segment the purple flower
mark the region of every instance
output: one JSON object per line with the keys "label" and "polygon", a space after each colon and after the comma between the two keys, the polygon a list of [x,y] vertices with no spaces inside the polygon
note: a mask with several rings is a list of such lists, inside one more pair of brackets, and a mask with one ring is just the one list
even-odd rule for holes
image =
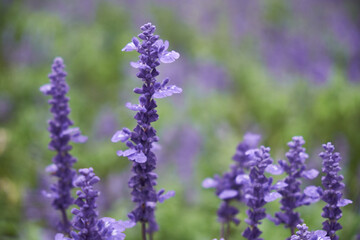
{"label": "purple flower", "polygon": [[[258,227],[262,219],[266,218],[266,214],[264,206],[267,202],[264,198],[269,195],[271,188],[272,178],[268,178],[264,175],[266,167],[274,161],[270,157],[270,149],[263,146],[259,147],[261,148],[253,151],[251,162],[252,162],[252,166],[250,168],[250,172],[249,176],[250,180],[250,183],[245,192],[245,202],[249,208],[247,211],[248,218],[245,220],[249,225],[242,234],[246,239],[251,240],[260,240],[259,236],[262,233]],[[277,196],[268,198],[271,201],[277,198]]]}
{"label": "purple flower", "polygon": [[230,205],[232,200],[239,201],[243,201],[243,193],[244,187],[250,182],[249,176],[245,174],[244,170],[250,167],[249,162],[251,159],[251,155],[247,154],[251,149],[256,148],[261,137],[258,134],[246,133],[243,140],[238,146],[236,152],[232,159],[236,162],[231,166],[231,170],[227,172],[221,177],[217,175],[213,178],[206,178],[202,184],[204,188],[216,188],[216,194],[222,201],[219,208],[217,212],[218,216],[218,221],[222,224],[222,228],[221,237],[226,237],[227,233],[225,231],[224,226],[226,225],[228,230],[230,222],[232,222],[237,225],[241,222],[236,216],[240,211],[235,207]]}
{"label": "purple flower", "polygon": [[[44,190],[49,188],[51,184],[50,177],[46,174],[43,173],[43,169],[37,173],[37,183],[35,189],[26,189],[23,200],[23,210],[24,216],[27,221],[33,221],[42,222],[43,228],[40,230],[45,234],[49,234],[53,239],[54,234],[58,232],[57,227],[58,220],[58,216],[57,212],[53,211],[53,208],[47,198],[42,193]],[[51,239],[49,238],[42,238],[45,239]]]}
{"label": "purple flower", "polygon": [[93,188],[93,185],[99,182],[100,178],[95,175],[92,168],[87,169],[80,169],[78,177],[74,180],[74,186],[82,188],[76,192],[78,197],[75,202],[79,209],[75,208],[71,211],[75,215],[73,219],[73,226],[76,231],[71,231],[71,238],[66,237],[62,234],[57,234],[54,240],[67,240],[71,239],[76,240],[87,240],[91,239],[98,240],[121,240],[125,239],[125,234],[122,232],[127,228],[133,227],[135,223],[128,221],[117,221],[111,218],[104,217],[98,220],[98,216],[96,200],[100,193],[99,191]]}
{"label": "purple flower", "polygon": [[288,163],[284,160],[279,160],[279,166],[275,165],[268,165],[267,171],[273,174],[280,174],[285,171],[288,176],[284,179],[285,187],[278,190],[278,192],[282,195],[280,212],[275,213],[275,217],[274,222],[277,224],[284,224],[286,228],[290,228],[291,234],[295,234],[295,229],[297,225],[303,222],[298,212],[294,212],[296,208],[303,205],[312,203],[320,198],[320,189],[316,187],[312,186],[305,189],[304,193],[302,193],[300,188],[301,182],[300,178],[312,179],[318,176],[318,171],[314,169],[306,170],[305,162],[308,157],[305,151],[305,148],[302,147],[305,142],[301,136],[292,137],[292,141],[288,143],[290,150],[285,154],[288,159]]}
{"label": "purple flower", "polygon": [[309,232],[307,227],[306,224],[298,224],[297,227],[299,231],[296,232],[296,234],[292,235],[290,240],[330,240],[330,238],[326,236],[326,232],[321,230],[318,230],[313,232]]}
{"label": "purple flower", "polygon": [[328,204],[323,208],[322,217],[328,219],[323,222],[323,228],[327,233],[331,240],[338,240],[339,238],[335,232],[343,228],[338,221],[342,216],[342,212],[340,208],[349,204],[353,201],[346,199],[342,199],[343,193],[340,191],[344,189],[345,185],[342,181],[344,176],[337,174],[341,169],[339,163],[341,160],[340,154],[338,152],[334,152],[335,148],[330,142],[322,145],[325,151],[320,153],[319,155],[323,160],[323,166],[322,170],[326,175],[321,178],[324,191],[322,196],[322,200]]}
{"label": "purple flower", "polygon": [[169,43],[160,39],[158,35],[153,35],[156,27],[149,22],[141,27],[142,32],[138,36],[142,41],[135,37],[123,49],[123,51],[131,51],[135,50],[140,53],[139,60],[131,63],[131,66],[139,70],[137,77],[143,80],[142,88],[135,88],[133,93],[140,94],[139,100],[139,104],[126,103],[126,107],[137,112],[134,118],[137,120],[137,126],[131,131],[125,128],[115,133],[112,139],[113,142],[121,141],[126,143],[128,149],[124,151],[120,150],[117,155],[126,157],[133,162],[133,166],[132,170],[134,174],[129,181],[129,187],[133,189],[131,194],[133,203],[134,202],[138,205],[128,216],[136,222],[142,222],[143,238],[146,238],[145,229],[151,236],[153,232],[158,230],[158,226],[154,214],[157,202],[161,202],[167,198],[173,196],[173,192],[162,195],[165,191],[156,192],[154,188],[156,184],[157,175],[153,171],[155,170],[157,159],[152,150],[152,144],[159,141],[156,135],[156,131],[150,124],[158,120],[157,107],[155,99],[170,96],[175,93],[179,93],[183,91],[174,85],[167,86],[169,79],[166,79],[160,83],[154,78],[160,74],[156,68],[162,63],[170,63],[179,58],[179,54],[174,51],[168,51]]}
{"label": "purple flower", "polygon": [[57,152],[56,156],[52,159],[53,163],[46,169],[59,179],[57,182],[51,186],[52,194],[48,194],[48,196],[53,198],[52,206],[61,212],[62,216],[62,221],[59,225],[60,230],[67,233],[70,231],[70,226],[66,214],[66,209],[73,203],[73,199],[71,195],[72,183],[77,171],[71,168],[76,161],[76,159],[68,153],[73,148],[69,143],[70,141],[77,142],[85,142],[88,138],[81,135],[79,128],[69,128],[73,123],[68,117],[70,110],[68,103],[69,99],[66,95],[69,89],[69,88],[65,80],[67,74],[64,70],[63,60],[60,58],[55,58],[52,67],[52,71],[49,75],[50,83],[40,87],[40,91],[46,95],[50,95],[53,97],[49,101],[53,118],[49,122],[49,129],[51,141],[49,144],[49,149]]}

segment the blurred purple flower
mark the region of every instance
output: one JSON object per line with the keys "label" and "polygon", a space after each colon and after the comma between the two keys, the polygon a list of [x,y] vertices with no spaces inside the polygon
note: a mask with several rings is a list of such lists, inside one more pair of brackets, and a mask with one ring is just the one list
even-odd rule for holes
{"label": "blurred purple flower", "polygon": [[199,89],[220,91],[219,92],[227,91],[232,88],[232,81],[229,75],[228,76],[228,72],[222,64],[218,63],[214,63],[207,61],[199,61],[201,62],[197,67],[195,70],[195,74],[196,76],[197,82],[201,83],[202,87],[200,88]]}
{"label": "blurred purple flower", "polygon": [[159,172],[168,172],[169,165],[175,164],[176,166],[177,173],[185,189],[186,200],[191,203],[196,196],[196,187],[192,184],[194,180],[194,172],[197,158],[202,148],[202,141],[201,134],[192,126],[188,124],[183,125],[172,125],[162,131],[166,133],[162,138],[163,143],[157,147],[154,151],[158,157],[159,167]]}
{"label": "blurred purple flower", "polygon": [[54,62],[52,66],[52,71],[49,75],[50,83],[40,87],[40,91],[53,97],[48,101],[51,106],[51,112],[54,118],[49,121],[49,129],[51,141],[48,146],[50,150],[56,151],[56,155],[53,159],[53,164],[47,167],[47,171],[58,178],[58,182],[51,186],[52,193],[46,194],[53,199],[52,205],[55,209],[60,211],[62,215],[62,221],[59,225],[59,230],[66,233],[69,233],[71,227],[66,214],[66,209],[73,204],[73,199],[71,195],[72,183],[77,172],[71,167],[76,161],[76,159],[68,153],[73,148],[69,143],[70,141],[77,142],[83,142],[87,140],[87,137],[81,135],[79,128],[69,128],[73,123],[68,117],[70,110],[68,103],[69,99],[66,95],[69,89],[65,79],[67,74],[64,70],[65,67],[62,58],[55,58]]}
{"label": "blurred purple flower", "polygon": [[13,107],[13,103],[10,98],[7,94],[0,93],[0,122],[4,122],[10,119],[12,115],[14,106]]}
{"label": "blurred purple flower", "polygon": [[94,129],[95,139],[109,139],[113,134],[117,127],[117,119],[115,115],[110,109],[106,108],[102,108],[96,117],[93,129]]}
{"label": "blurred purple flower", "polygon": [[[222,225],[221,237],[227,237],[229,229],[230,223],[231,221],[237,225],[241,222],[236,216],[240,211],[235,207],[230,205],[232,200],[239,201],[243,201],[244,199],[243,193],[245,187],[249,184],[250,180],[249,176],[243,171],[250,168],[249,161],[250,163],[252,155],[246,154],[254,148],[256,148],[260,140],[260,135],[250,133],[246,133],[243,140],[238,146],[236,152],[233,158],[235,164],[231,165],[231,170],[225,173],[221,176],[215,175],[214,178],[208,178],[203,181],[202,186],[205,188],[216,188],[216,194],[222,201],[219,208],[217,212],[218,216],[218,220]],[[227,226],[227,229],[225,233],[225,226]]]}
{"label": "blurred purple flower", "polygon": [[44,225],[47,230],[52,233],[52,237],[54,236],[57,227],[58,219],[58,215],[54,212],[50,203],[46,197],[41,193],[46,189],[50,189],[50,182],[51,182],[49,177],[40,172],[37,175],[37,184],[35,189],[26,189],[24,196],[23,205],[25,216],[28,220],[39,221],[43,222]]}

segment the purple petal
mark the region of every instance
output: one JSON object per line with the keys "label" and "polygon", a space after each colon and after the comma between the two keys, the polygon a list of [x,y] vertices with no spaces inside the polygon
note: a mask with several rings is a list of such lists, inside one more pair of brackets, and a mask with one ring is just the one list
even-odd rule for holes
{"label": "purple petal", "polygon": [[304,194],[309,197],[312,198],[316,198],[314,199],[320,198],[320,195],[318,191],[318,187],[314,186],[309,186],[304,189]]}
{"label": "purple petal", "polygon": [[133,149],[128,149],[124,151],[121,150],[117,151],[117,155],[119,156],[123,156],[126,157],[133,154],[137,152],[137,150]]}
{"label": "purple petal", "polygon": [[267,202],[271,202],[277,199],[282,197],[282,195],[280,193],[276,192],[271,192],[267,194],[266,194],[264,198],[265,201]]}
{"label": "purple petal", "polygon": [[133,68],[137,68],[136,69],[140,67],[142,65],[138,62],[130,62],[130,64]]}
{"label": "purple petal", "polygon": [[285,187],[289,185],[283,181],[278,181],[272,188],[272,189],[277,190],[284,188]]}
{"label": "purple petal", "polygon": [[327,234],[327,232],[323,230],[317,230],[312,233],[318,237],[325,237]]}
{"label": "purple petal", "polygon": [[40,91],[46,95],[48,94],[52,87],[52,86],[49,82],[48,84],[42,85],[39,89]]}
{"label": "purple petal", "polygon": [[137,104],[132,104],[129,102],[124,105],[129,109],[134,111],[138,111],[145,112],[146,110],[144,107]]}
{"label": "purple petal", "polygon": [[71,139],[74,143],[85,143],[88,139],[88,137],[83,135],[79,135],[75,136],[72,136]]}
{"label": "purple petal", "polygon": [[132,41],[137,48],[139,44],[139,40],[135,37],[134,38],[133,36]]}
{"label": "purple petal", "polygon": [[150,201],[146,202],[146,204],[147,207],[155,208],[156,206],[156,202],[153,202]]}
{"label": "purple petal", "polygon": [[163,45],[164,47],[164,51],[166,51],[167,50],[169,46],[169,42],[166,40],[165,40]]}
{"label": "purple petal", "polygon": [[162,47],[164,44],[163,40],[161,39],[157,40],[154,44],[154,46],[156,46],[158,48]]}
{"label": "purple petal", "polygon": [[64,135],[66,135],[66,134],[70,135],[71,141],[73,141],[75,143],[85,143],[88,139],[88,137],[80,134],[82,133],[78,127],[73,127],[75,128],[69,128],[61,133]]}
{"label": "purple petal", "polygon": [[129,156],[128,157],[129,159],[134,161],[138,163],[145,163],[147,160],[147,158],[143,152],[138,152]]}
{"label": "purple petal", "polygon": [[162,98],[170,96],[176,93],[181,93],[182,91],[182,89],[174,85],[172,85],[159,89],[158,91],[154,93],[153,98]]}
{"label": "purple petal", "polygon": [[58,169],[58,168],[55,164],[52,164],[48,165],[45,169],[45,171],[51,174],[55,174]]}
{"label": "purple petal", "polygon": [[242,175],[238,175],[235,180],[236,183],[239,184],[248,183],[250,180],[249,176],[246,174],[240,174]]}
{"label": "purple petal", "polygon": [[111,139],[112,143],[113,141],[114,143],[119,141],[124,142],[128,140],[130,135],[129,134],[124,132],[123,130],[120,130],[116,132]]}
{"label": "purple petal", "polygon": [[265,170],[265,171],[274,175],[279,175],[283,173],[283,170],[279,165],[271,164],[267,166]]}
{"label": "purple petal", "polygon": [[311,180],[317,177],[319,173],[319,171],[315,169],[311,169],[311,170],[304,171],[302,174],[303,177],[307,179]]}
{"label": "purple petal", "polygon": [[126,52],[129,51],[137,50],[137,48],[133,42],[131,42],[129,43],[121,50]]}
{"label": "purple petal", "polygon": [[151,68],[145,64],[144,64],[141,62],[130,62],[130,65],[134,68],[138,69],[142,69],[151,70]]}
{"label": "purple petal", "polygon": [[170,51],[172,52],[166,52],[162,55],[160,57],[160,61],[164,63],[171,63],[173,62],[180,57],[180,54],[179,53],[175,51]]}
{"label": "purple petal", "polygon": [[168,192],[160,196],[159,195],[159,199],[158,197],[160,203],[162,203],[166,200],[170,198],[175,196],[175,191],[168,191]]}
{"label": "purple petal", "polygon": [[220,193],[218,197],[223,200],[227,199],[232,198],[238,195],[238,191],[230,189],[231,190],[225,190]]}
{"label": "purple petal", "polygon": [[337,206],[339,207],[343,207],[347,205],[352,203],[352,201],[348,199],[342,199],[338,202]]}
{"label": "purple petal", "polygon": [[131,228],[135,226],[137,224],[133,221],[129,220],[124,221],[120,220],[118,222],[122,224],[125,228]]}
{"label": "purple petal", "polygon": [[212,178],[205,178],[207,179],[203,180],[202,185],[202,187],[207,188],[213,188],[217,187],[218,183],[217,181],[216,181]]}
{"label": "purple petal", "polygon": [[46,198],[49,198],[50,199],[55,197],[53,193],[48,192],[44,190],[42,190],[41,193],[42,196]]}
{"label": "purple petal", "polygon": [[70,238],[65,237],[64,234],[60,233],[57,233],[55,236],[55,240],[70,240]]}

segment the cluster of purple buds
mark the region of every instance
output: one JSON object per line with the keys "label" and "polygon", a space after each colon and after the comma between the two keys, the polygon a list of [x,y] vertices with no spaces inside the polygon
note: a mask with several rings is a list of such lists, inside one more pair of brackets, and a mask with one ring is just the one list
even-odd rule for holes
{"label": "cluster of purple buds", "polygon": [[51,106],[51,112],[54,118],[50,120],[48,129],[50,133],[51,141],[49,144],[49,149],[57,152],[56,156],[52,159],[53,163],[52,165],[48,166],[46,170],[58,178],[57,182],[51,186],[52,193],[45,193],[45,195],[53,199],[52,205],[55,209],[60,211],[62,216],[62,222],[59,223],[59,230],[66,233],[69,233],[71,227],[66,214],[66,209],[73,204],[73,199],[71,195],[71,190],[73,187],[73,180],[76,175],[76,171],[72,167],[76,160],[69,152],[73,147],[69,144],[70,141],[82,143],[86,141],[87,137],[81,135],[79,128],[68,128],[73,125],[73,123],[68,116],[70,112],[69,103],[68,105],[69,99],[66,95],[69,89],[65,78],[67,74],[64,70],[65,67],[62,59],[58,57],[54,61],[52,67],[52,71],[49,75],[50,83],[42,86],[39,90],[45,94],[53,97],[48,101]]}
{"label": "cluster of purple buds", "polygon": [[179,53],[167,50],[169,45],[168,41],[161,40],[158,35],[154,35],[155,27],[150,22],[141,27],[142,32],[138,36],[141,40],[135,37],[123,49],[123,51],[136,51],[140,54],[138,62],[131,62],[131,66],[139,70],[137,77],[141,79],[143,83],[142,88],[134,88],[134,93],[139,94],[139,104],[126,103],[126,107],[137,112],[134,117],[137,122],[137,126],[131,131],[126,128],[116,132],[112,138],[112,142],[125,141],[128,149],[124,151],[117,151],[118,156],[122,156],[126,157],[133,162],[132,170],[134,174],[129,181],[129,187],[132,188],[132,201],[138,205],[128,216],[136,222],[142,222],[142,229],[143,239],[146,239],[146,231],[152,238],[152,233],[158,230],[158,226],[154,214],[157,202],[161,202],[175,194],[173,191],[164,194],[163,190],[156,192],[154,188],[156,184],[157,175],[153,171],[155,170],[157,160],[152,148],[152,144],[159,141],[156,135],[156,131],[150,124],[158,120],[156,98],[162,98],[173,95],[175,93],[181,93],[182,89],[174,85],[168,86],[169,79],[166,79],[160,83],[155,79],[159,74],[156,68],[162,63],[171,63],[180,57]]}
{"label": "cluster of purple buds", "polygon": [[306,224],[298,224],[297,226],[298,230],[295,234],[291,236],[290,240],[330,240],[330,238],[326,236],[326,231],[320,230],[315,231],[313,232],[309,232],[307,227]]}
{"label": "cluster of purple buds", "polygon": [[[243,141],[239,144],[233,157],[235,164],[231,165],[230,171],[223,174],[223,176],[215,175],[214,178],[206,178],[201,185],[205,188],[214,188],[216,189],[215,193],[222,201],[219,208],[217,212],[218,217],[218,221],[222,224],[221,237],[226,237],[229,233],[229,224],[232,222],[237,225],[241,222],[236,216],[240,212],[237,208],[231,205],[231,201],[243,201],[243,195],[244,185],[248,180],[248,176],[246,175],[244,170],[249,168],[250,156],[246,152],[257,147],[261,137],[257,134],[247,133],[244,137]],[[227,230],[224,229],[226,225]]]}
{"label": "cluster of purple buds", "polygon": [[320,191],[317,187],[311,186],[307,187],[303,193],[300,187],[302,182],[300,178],[313,179],[317,177],[318,171],[314,169],[307,170],[305,162],[308,157],[303,146],[305,142],[302,136],[295,136],[288,144],[290,149],[286,154],[288,161],[283,160],[279,160],[279,165],[270,165],[266,170],[274,175],[278,175],[284,172],[288,175],[284,180],[284,182],[287,186],[278,190],[282,197],[280,201],[281,205],[281,212],[277,212],[274,219],[271,219],[277,224],[284,224],[285,227],[290,229],[292,235],[293,233],[294,235],[297,225],[302,223],[304,221],[300,218],[300,214],[294,210],[302,205],[306,205],[318,201],[320,197]]}
{"label": "cluster of purple buds", "polygon": [[323,208],[322,217],[328,219],[323,222],[323,228],[327,233],[331,240],[338,240],[339,238],[335,232],[343,228],[338,221],[342,216],[342,212],[340,208],[349,204],[353,201],[346,199],[341,198],[343,195],[341,191],[344,189],[345,185],[342,181],[344,176],[337,174],[341,169],[339,163],[341,160],[340,154],[338,152],[334,152],[335,148],[330,142],[322,145],[325,151],[320,153],[319,155],[323,160],[323,166],[322,170],[326,175],[321,178],[324,190],[321,199],[328,204]]}
{"label": "cluster of purple buds", "polygon": [[78,231],[72,231],[70,235],[71,238],[66,237],[62,234],[57,234],[54,240],[121,240],[125,239],[125,234],[122,232],[127,228],[133,227],[134,223],[130,221],[117,221],[114,219],[105,217],[105,218],[98,219],[96,200],[100,193],[99,191],[93,188],[93,185],[99,182],[100,178],[95,175],[92,168],[87,169],[80,169],[79,174],[74,183],[75,186],[82,189],[76,192],[78,197],[75,202],[79,209],[75,208],[71,211],[75,215],[72,222],[73,228]]}

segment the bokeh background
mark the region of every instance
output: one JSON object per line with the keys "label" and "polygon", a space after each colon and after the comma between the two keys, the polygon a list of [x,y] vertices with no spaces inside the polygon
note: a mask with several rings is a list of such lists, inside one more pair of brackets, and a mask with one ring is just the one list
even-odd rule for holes
{"label": "bokeh background", "polygon": [[[236,147],[246,132],[262,134],[262,144],[270,146],[273,160],[283,159],[292,136],[303,135],[310,158],[308,165],[321,169],[320,151],[322,143],[332,141],[343,156],[342,171],[347,186],[345,195],[355,202],[344,208],[342,222],[344,229],[338,233],[342,240],[352,239],[359,232],[360,126],[360,8],[355,1],[317,0],[195,0],[135,0],[119,1],[71,0],[53,1],[31,0],[0,0],[0,239],[53,239],[57,214],[51,208],[49,201],[42,197],[41,191],[49,187],[50,179],[43,170],[49,164],[54,153],[48,150],[47,120],[51,117],[46,97],[39,92],[39,87],[48,82],[47,75],[54,57],[61,56],[67,65],[71,118],[89,139],[86,144],[73,146],[72,154],[79,159],[74,168],[93,167],[102,180],[98,187],[102,193],[99,199],[100,215],[123,219],[132,208],[127,182],[130,172],[130,161],[116,156],[116,151],[125,146],[109,142],[113,132],[124,127],[134,128],[133,113],[124,107],[125,102],[137,100],[131,89],[141,85],[128,63],[137,59],[137,53],[125,53],[120,51],[139,31],[140,26],[149,21],[155,24],[159,35],[170,42],[170,48],[179,52],[182,58],[171,64],[162,64],[160,78],[170,77],[172,82],[183,88],[183,93],[158,101],[160,120],[154,124],[160,137],[157,153],[159,160],[157,172],[159,176],[158,189],[176,190],[176,197],[158,206],[157,215],[161,230],[154,237],[159,240],[206,240],[218,237],[220,227],[216,219],[216,210],[220,202],[212,191],[201,188],[202,179],[227,171]],[[310,207],[299,208],[303,218],[312,230],[321,229],[321,213],[324,203],[320,202]],[[262,228],[266,240],[285,239],[289,232],[265,219]],[[233,228],[231,238],[242,239],[241,234],[246,225],[243,221],[239,228]],[[127,231],[127,239],[139,239],[139,226]],[[268,204],[269,213],[276,212],[279,203]],[[245,219],[246,206],[240,205],[241,219]],[[319,177],[313,184],[320,184]]]}

